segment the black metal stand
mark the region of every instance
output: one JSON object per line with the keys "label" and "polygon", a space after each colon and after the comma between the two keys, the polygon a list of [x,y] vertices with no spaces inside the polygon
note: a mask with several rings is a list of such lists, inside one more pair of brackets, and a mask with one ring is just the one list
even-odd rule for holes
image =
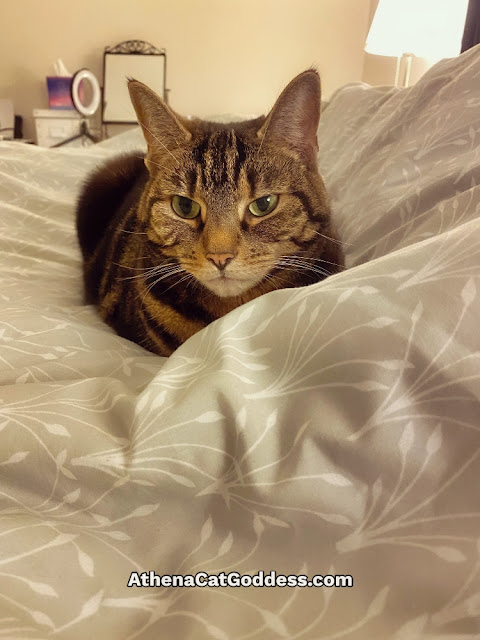
{"label": "black metal stand", "polygon": [[79,133],[61,142],[56,144],[51,147],[52,148],[60,147],[69,143],[75,140],[80,139],[84,140],[85,138],[89,140],[93,143],[99,142],[99,139],[95,137],[89,132],[87,127],[86,120],[82,119],[80,123],[80,129]]}

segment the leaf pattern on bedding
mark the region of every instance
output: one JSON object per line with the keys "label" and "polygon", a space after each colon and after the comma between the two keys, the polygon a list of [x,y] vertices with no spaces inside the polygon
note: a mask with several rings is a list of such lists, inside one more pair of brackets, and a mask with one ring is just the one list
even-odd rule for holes
{"label": "leaf pattern on bedding", "polygon": [[[480,340],[479,335],[480,203],[480,48],[434,66],[416,86],[403,91],[352,85],[339,89],[324,112],[319,130],[320,160],[347,255],[347,270],[309,288],[271,293],[227,315],[192,338],[167,361],[115,335],[82,300],[80,259],[73,231],[73,206],[80,182],[95,163],[141,141],[136,131],[87,149],[48,150],[11,143],[0,143],[0,255],[2,259],[0,306],[0,637],[14,639],[63,638],[252,640],[477,639],[480,632],[480,421]],[[127,587],[130,574],[154,571],[157,575],[233,572],[253,575],[260,571],[289,575],[353,575],[353,588]]]}

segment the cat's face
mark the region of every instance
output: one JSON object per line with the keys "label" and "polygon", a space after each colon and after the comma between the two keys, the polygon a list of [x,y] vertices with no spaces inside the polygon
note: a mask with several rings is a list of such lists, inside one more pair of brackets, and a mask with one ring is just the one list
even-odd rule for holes
{"label": "cat's face", "polygon": [[[319,114],[318,76],[313,72],[305,72],[303,82],[293,81],[282,94],[268,117],[236,124],[224,125],[181,119],[143,85],[130,87],[133,102],[144,128],[149,150],[146,162],[151,177],[144,205],[148,240],[157,246],[163,260],[169,259],[219,297],[239,296],[261,282],[270,281],[272,289],[281,287],[287,269],[300,268],[299,260],[304,259],[306,269],[311,265],[304,256],[316,246],[320,249],[331,234],[328,202],[324,186],[316,165],[316,132]],[[300,85],[288,91],[295,82]]]}
{"label": "cat's face", "polygon": [[219,128],[205,134],[203,126],[190,143],[172,151],[173,157],[164,157],[161,171],[154,175],[150,189],[151,204],[148,237],[162,248],[162,254],[176,259],[185,270],[218,296],[225,297],[240,295],[267,277],[282,257],[297,254],[321,233],[329,214],[325,191],[320,177],[300,165],[288,152],[257,140],[255,124],[250,133],[239,132],[232,128]]}

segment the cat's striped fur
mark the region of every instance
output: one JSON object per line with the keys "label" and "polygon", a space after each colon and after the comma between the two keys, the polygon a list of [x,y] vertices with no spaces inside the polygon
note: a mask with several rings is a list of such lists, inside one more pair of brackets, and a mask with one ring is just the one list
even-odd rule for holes
{"label": "cat's striped fur", "polygon": [[[343,267],[343,254],[331,223],[327,195],[316,165],[316,133],[319,115],[320,92],[318,75],[312,69],[295,78],[285,89],[268,116],[240,123],[220,124],[181,118],[147,87],[131,79],[129,90],[149,148],[145,159],[138,154],[116,157],[91,175],[78,201],[77,229],[84,260],[84,277],[87,302],[97,304],[102,317],[120,334],[161,355],[169,355],[191,335],[241,304],[277,288],[304,286],[320,280]],[[193,219],[180,218],[171,206],[175,195],[198,202],[201,212]],[[271,194],[279,197],[277,207],[263,218],[253,215],[248,205]]]}

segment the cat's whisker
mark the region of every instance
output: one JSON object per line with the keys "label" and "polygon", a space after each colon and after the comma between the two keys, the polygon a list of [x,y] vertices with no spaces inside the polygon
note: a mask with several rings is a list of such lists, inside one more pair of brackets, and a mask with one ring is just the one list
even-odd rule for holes
{"label": "cat's whisker", "polygon": [[[158,266],[147,268],[135,268],[141,271],[141,273],[132,276],[128,276],[118,279],[121,280],[130,280],[137,279],[141,278],[146,280],[159,274],[163,272],[167,273],[175,273],[177,265],[158,265]],[[170,269],[167,267],[171,267]]]}
{"label": "cat's whisker", "polygon": [[327,271],[327,268],[321,265],[305,262],[298,260],[294,260],[282,258],[277,261],[277,264],[282,264],[301,267],[308,269],[315,269],[323,271]]}
{"label": "cat's whisker", "polygon": [[147,235],[147,232],[129,231],[131,230],[120,229],[120,232],[134,235]]}
{"label": "cat's whisker", "polygon": [[191,274],[187,272],[185,272],[185,275],[178,281],[177,281],[176,285],[180,285],[182,283],[186,281],[189,282],[192,280],[194,280],[194,276]]}
{"label": "cat's whisker", "polygon": [[[113,264],[117,266],[132,270],[141,270],[151,268],[149,267],[133,267],[127,264],[125,264],[115,262],[110,263]],[[137,257],[137,260],[149,258],[151,256],[140,256],[142,257]]]}
{"label": "cat's whisker", "polygon": [[325,275],[329,275],[334,272],[327,268],[320,265],[314,265],[296,262],[294,261],[285,261],[278,263],[281,265],[289,266],[293,268],[301,269],[305,271],[310,271],[321,274]]}
{"label": "cat's whisker", "polygon": [[176,265],[159,265],[152,267],[148,268],[140,269],[141,272],[132,276],[128,276],[118,279],[121,280],[127,280],[142,279],[146,281],[151,278],[164,273],[164,274],[168,275],[168,273],[174,272]]}
{"label": "cat's whisker", "polygon": [[146,279],[155,278],[153,282],[147,283],[147,290],[149,291],[160,282],[165,279],[183,272],[183,269],[179,266],[176,270],[171,270],[156,277],[157,274],[152,274]]}
{"label": "cat's whisker", "polygon": [[280,259],[286,259],[302,261],[304,260],[308,260],[316,262],[322,262],[320,263],[330,264],[339,268],[340,269],[344,270],[345,266],[334,262],[319,258],[317,258],[302,256],[287,255],[285,256],[280,256]]}
{"label": "cat's whisker", "polygon": [[141,127],[145,129],[156,141],[157,142],[170,154],[177,164],[179,164],[179,162],[172,153],[160,139],[156,137],[153,133],[144,123],[139,120],[138,121]]}
{"label": "cat's whisker", "polygon": [[310,265],[297,262],[294,262],[278,260],[276,266],[280,268],[294,271],[299,270],[310,271],[324,277],[331,275],[332,272],[317,266]]}
{"label": "cat's whisker", "polygon": [[142,293],[141,303],[144,305],[145,297],[152,289],[155,286],[163,280],[167,278],[175,275],[184,271],[178,264],[176,271],[170,271],[164,274],[157,278],[151,283],[147,285],[144,291],[139,293],[135,300],[139,298]]}
{"label": "cat's whisker", "polygon": [[[163,168],[163,165],[160,164],[153,161],[149,159],[148,162],[152,164],[161,168]],[[139,159],[145,160],[146,156],[133,156]]]}
{"label": "cat's whisker", "polygon": [[257,158],[259,154],[260,154],[262,146],[266,136],[271,120],[271,118],[267,121],[265,130],[260,144],[259,148],[257,152]]}
{"label": "cat's whisker", "polygon": [[183,282],[193,277],[190,273],[186,272],[184,273],[187,275],[183,276],[180,280],[178,280],[165,290],[162,292],[164,293],[168,292],[172,287],[180,285]]}
{"label": "cat's whisker", "polygon": [[280,278],[282,277],[278,275],[268,274],[264,277],[266,282],[267,280],[271,286],[272,283],[274,287],[277,290],[284,287],[285,286],[284,284],[286,280],[285,278]]}
{"label": "cat's whisker", "polygon": [[353,244],[345,241],[342,241],[338,239],[328,236],[317,231],[314,231],[314,233],[328,240],[340,245],[346,245],[353,246]]}
{"label": "cat's whisker", "polygon": [[192,275],[192,276],[187,282],[186,288],[192,286],[193,290],[194,293],[196,288],[198,284],[199,284],[196,278]]}
{"label": "cat's whisker", "polygon": [[[295,272],[297,273],[302,270],[302,268],[297,266],[293,267],[295,266],[278,265],[278,268],[282,270]],[[303,269],[303,271],[309,271],[321,277],[322,279],[326,277],[331,274],[328,272],[320,271],[313,269]]]}

